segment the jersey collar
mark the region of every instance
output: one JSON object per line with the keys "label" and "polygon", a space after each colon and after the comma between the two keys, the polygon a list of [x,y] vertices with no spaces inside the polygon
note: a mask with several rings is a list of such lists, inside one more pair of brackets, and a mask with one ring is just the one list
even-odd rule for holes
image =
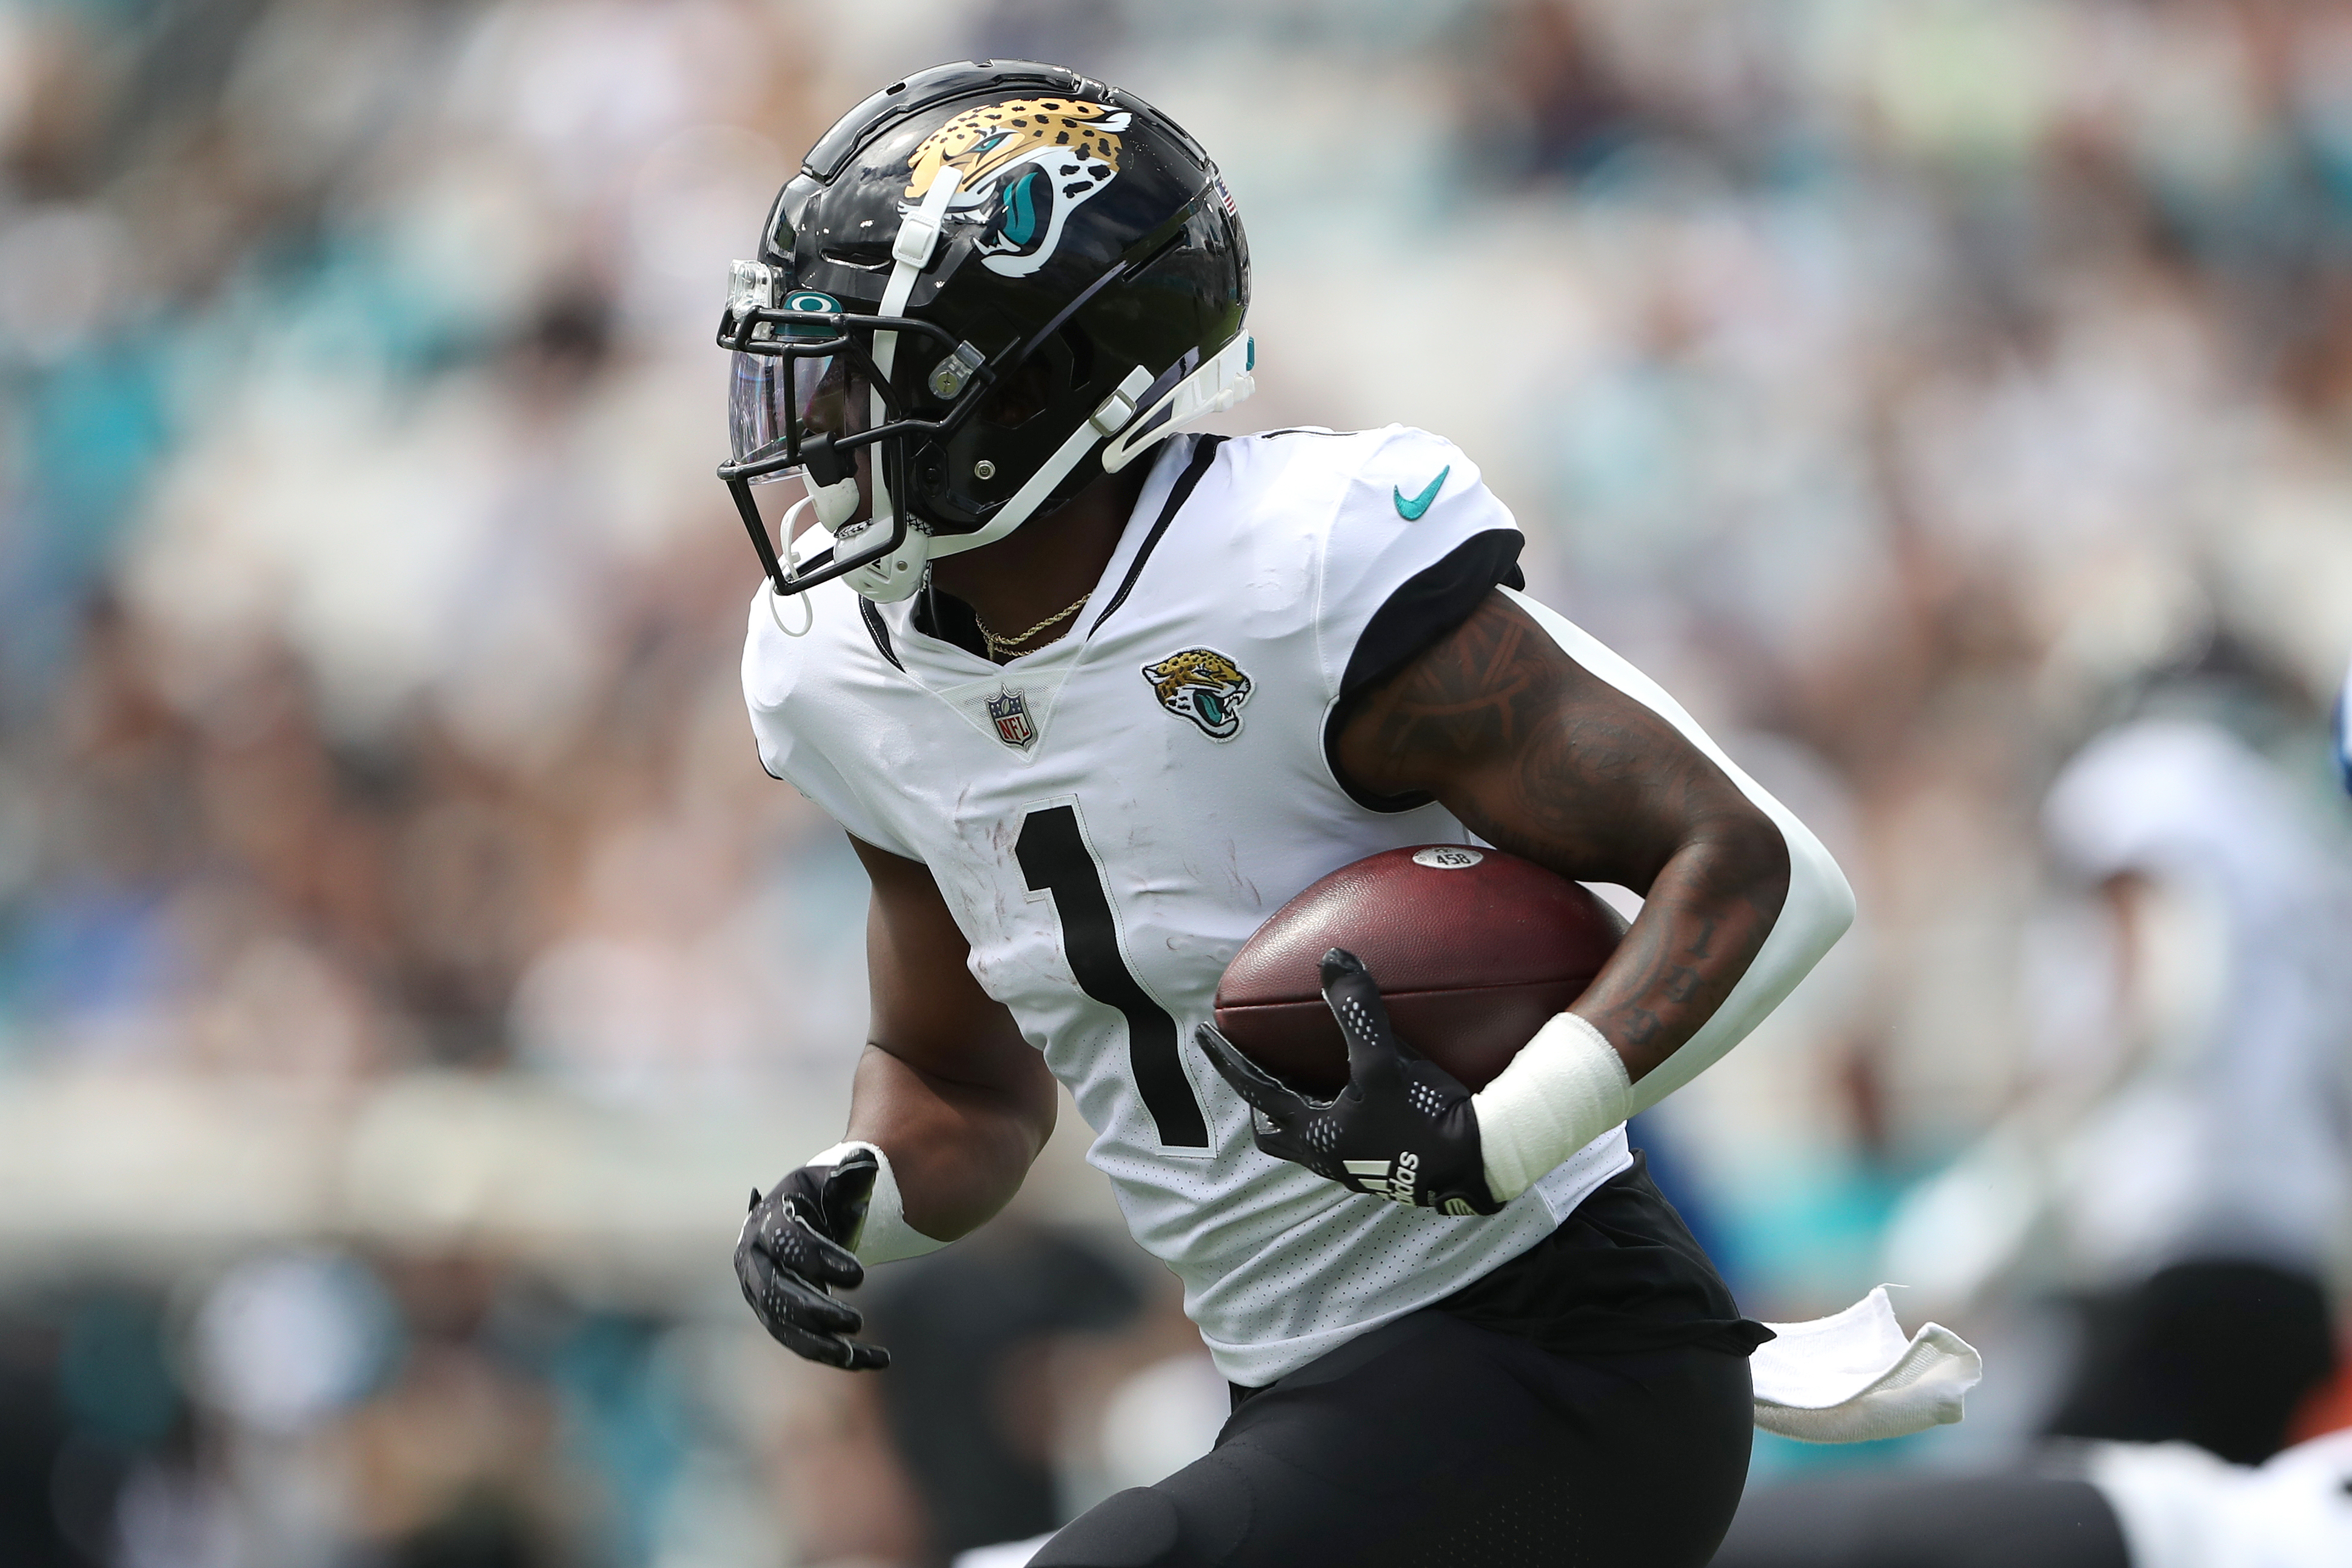
{"label": "jersey collar", "polygon": [[905,674],[954,709],[966,723],[1027,759],[1039,754],[1062,687],[1085,655],[1093,632],[1126,601],[1151,553],[1192,494],[1222,438],[1193,435],[1171,438],[1159,455],[1076,632],[999,667],[978,653],[918,627],[915,597],[891,605],[861,601],[861,611],[877,649]]}

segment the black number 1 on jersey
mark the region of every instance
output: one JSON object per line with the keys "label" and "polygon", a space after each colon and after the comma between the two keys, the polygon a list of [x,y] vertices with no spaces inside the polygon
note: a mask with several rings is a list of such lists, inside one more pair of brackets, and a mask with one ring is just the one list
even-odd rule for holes
{"label": "black number 1 on jersey", "polygon": [[1206,1124],[1181,1064],[1176,1021],[1150,998],[1124,962],[1103,873],[1087,851],[1074,805],[1060,804],[1032,810],[1024,819],[1014,850],[1029,890],[1051,894],[1062,930],[1066,955],[1076,979],[1087,996],[1120,1011],[1128,1025],[1132,1075],[1164,1147],[1208,1147]]}

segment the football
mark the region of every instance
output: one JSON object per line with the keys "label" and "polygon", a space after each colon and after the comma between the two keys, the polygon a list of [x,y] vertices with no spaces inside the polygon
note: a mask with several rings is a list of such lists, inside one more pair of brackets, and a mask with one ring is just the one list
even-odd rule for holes
{"label": "football", "polygon": [[1475,1092],[1492,1080],[1550,1016],[1563,1010],[1582,992],[1612,952],[1626,927],[1617,914],[1589,889],[1526,861],[1498,852],[1455,844],[1398,848],[1352,862],[1312,883],[1268,919],[1227,966],[1214,999],[1215,1024],[1242,1052],[1296,1089],[1327,1098],[1345,1085],[1349,1072],[1342,1034],[1320,996],[1318,965],[1324,951],[1338,946],[1357,954],[1377,981],[1399,1037]]}

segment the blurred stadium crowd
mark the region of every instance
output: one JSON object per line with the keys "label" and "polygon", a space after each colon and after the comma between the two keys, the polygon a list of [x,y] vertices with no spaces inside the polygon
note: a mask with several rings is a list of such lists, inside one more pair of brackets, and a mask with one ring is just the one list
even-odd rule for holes
{"label": "blurred stadium crowd", "polygon": [[[1841,854],[1863,900],[1858,931],[1769,1029],[1665,1110],[1647,1138],[1756,1315],[1798,1317],[1874,1283],[1905,1198],[2097,1037],[2098,914],[2042,841],[2042,800],[2067,757],[2157,687],[2203,692],[2336,863],[2346,812],[2327,777],[2324,712],[2352,641],[2352,11],[2282,0],[0,0],[0,1539],[26,1564],[914,1563],[1039,1529],[1109,1486],[1172,1467],[1221,1397],[1062,1133],[1026,1218],[868,1290],[908,1353],[883,1392],[789,1365],[729,1299],[732,1206],[835,1132],[863,1021],[859,878],[835,831],[757,767],[735,680],[753,562],[716,481],[724,361],[709,342],[725,274],[801,148],[892,73],[967,52],[1056,58],[1129,86],[1186,121],[1223,162],[1254,242],[1261,395],[1228,425],[1421,423],[1461,442],[1528,527],[1534,589],[1662,679]],[[1945,1299],[1996,1359],[1965,1444],[2011,1440],[2033,1421],[2034,1300],[2091,1286],[2073,1252],[1994,1245]],[[1044,1248],[1066,1288],[1024,1296],[1003,1257]]]}

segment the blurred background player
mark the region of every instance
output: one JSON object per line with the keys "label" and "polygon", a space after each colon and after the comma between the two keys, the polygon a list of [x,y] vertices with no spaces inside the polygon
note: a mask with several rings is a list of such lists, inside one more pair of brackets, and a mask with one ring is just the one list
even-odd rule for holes
{"label": "blurred background player", "polygon": [[2315,762],[2294,695],[2226,640],[2135,690],[2127,717],[2094,737],[2060,772],[2043,812],[2053,862],[2095,902],[2103,962],[2051,969],[2076,997],[2052,996],[2048,1071],[2015,1114],[1897,1216],[1891,1268],[1943,1294],[1988,1290],[1994,1270],[2021,1270],[2080,1292],[2073,1347],[2041,1426],[2053,1443],[2027,1469],[1977,1476],[1848,1479],[1797,1484],[1748,1501],[1718,1561],[1729,1568],[2079,1564],[2081,1568],[2336,1563],[2352,1547],[2352,1439],[2342,1434],[2290,1441],[2343,1422],[2331,1260],[2344,1226],[2352,1076],[2352,847],[2297,775]]}
{"label": "blurred background player", "polygon": [[2334,1374],[2336,1356],[2326,1261],[2345,1222],[2352,1140],[2352,843],[2260,745],[2285,746],[2291,767],[2303,763],[2303,737],[2220,645],[2195,669],[2148,692],[2136,717],[2094,740],[2059,776],[2044,811],[2053,857],[2070,876],[2097,888],[2111,913],[2113,942],[2111,1077],[2060,1137],[2052,1167],[2060,1232],[2084,1282],[2108,1285],[2085,1319],[2077,1373],[2050,1419],[2054,1436],[2192,1442],[2234,1463],[2257,1463],[2278,1448],[2299,1405]]}
{"label": "blurred background player", "polygon": [[2053,865],[2089,900],[2076,926],[2053,928],[2041,968],[2042,1069],[2014,1114],[1896,1216],[1889,1269],[1943,1296],[1982,1293],[2000,1271],[2021,1268],[2084,1298],[2074,1370],[2046,1418],[2050,1433],[2065,1437],[2192,1441],[2232,1462],[2255,1463],[2277,1449],[2297,1408],[2336,1366],[2328,1262],[2345,1225],[2352,1071],[2352,843],[2299,774],[2312,764],[2307,706],[2226,638],[2184,667],[2158,673],[2130,695],[2128,716],[2090,741],[2059,773],[2042,812]]}

